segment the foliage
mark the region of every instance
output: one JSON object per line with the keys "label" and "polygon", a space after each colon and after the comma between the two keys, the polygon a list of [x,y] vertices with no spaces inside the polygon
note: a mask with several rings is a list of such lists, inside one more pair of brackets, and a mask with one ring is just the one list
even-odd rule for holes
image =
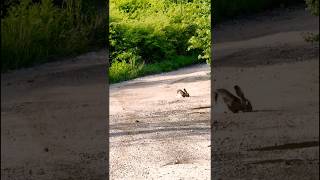
{"label": "foliage", "polygon": [[82,0],[71,0],[65,1],[61,7],[55,6],[52,0],[42,0],[38,3],[33,3],[32,0],[21,0],[21,2],[9,8],[8,13],[1,21],[1,69],[2,71],[24,67],[49,61],[55,57],[62,56],[67,56],[81,53],[87,51],[94,46],[102,47],[105,41],[105,16],[94,11],[88,12],[81,4]]}
{"label": "foliage", "polygon": [[[307,8],[310,12],[312,14],[316,16],[319,16],[319,0],[305,0],[307,7]],[[316,43],[314,42],[319,42],[319,33],[308,33],[308,34],[304,36],[304,38],[307,42]]]}
{"label": "foliage", "polygon": [[[195,45],[205,34],[199,29],[206,27],[210,32],[210,23],[207,17],[210,13],[210,0],[194,0],[193,2],[183,1],[157,0],[110,0],[110,25],[109,34],[111,57],[112,61],[124,61],[129,62],[130,57],[136,60],[140,63],[147,63],[145,64],[155,63],[166,60],[178,55],[187,56],[201,51],[205,52],[204,46]],[[130,55],[122,55],[127,53],[130,52]],[[210,56],[200,56],[208,58]],[[188,52],[188,47],[191,47]]]}
{"label": "foliage", "polygon": [[190,38],[189,41],[190,45],[187,50],[196,49],[201,49],[203,53],[198,56],[199,59],[205,59],[209,65],[211,62],[211,56],[212,58],[211,49],[211,19],[210,8],[211,4],[210,1],[204,1],[200,4],[202,11],[197,13],[199,13],[196,19],[195,18],[195,22],[198,26],[198,30],[197,28],[196,31],[195,35]]}

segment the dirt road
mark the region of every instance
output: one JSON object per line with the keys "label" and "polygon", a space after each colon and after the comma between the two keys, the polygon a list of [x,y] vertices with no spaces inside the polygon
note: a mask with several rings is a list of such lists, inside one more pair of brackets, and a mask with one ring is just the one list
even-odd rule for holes
{"label": "dirt road", "polygon": [[2,75],[1,80],[1,179],[30,180],[39,179],[43,180],[64,179],[104,179],[106,170],[106,154],[107,150],[106,129],[107,125],[106,106],[105,54],[104,52],[99,52],[88,54],[62,62],[57,62],[44,65],[39,67],[16,71]]}
{"label": "dirt road", "polygon": [[249,20],[237,22],[229,22],[217,28],[216,62],[214,70],[216,78],[215,88],[226,88],[231,90],[236,83],[242,87],[246,95],[252,102],[254,109],[253,113],[226,114],[218,111],[214,112],[213,134],[213,155],[212,159],[214,179],[319,179],[319,44],[306,43],[301,36],[307,32],[319,32],[319,19],[311,16],[301,8],[293,8],[286,11],[273,11]]}
{"label": "dirt road", "polygon": [[[111,179],[168,179],[193,178],[208,179],[210,175],[210,132],[209,114],[210,98],[210,85],[209,66],[205,65],[201,65],[190,68],[182,69],[174,72],[142,78],[114,85],[110,88],[110,165]],[[178,98],[176,91],[180,88],[186,88],[192,97],[186,98]]]}

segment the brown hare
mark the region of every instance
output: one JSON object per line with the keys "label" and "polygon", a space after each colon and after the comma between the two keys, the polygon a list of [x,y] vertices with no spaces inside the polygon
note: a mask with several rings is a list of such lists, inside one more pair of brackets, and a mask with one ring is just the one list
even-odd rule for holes
{"label": "brown hare", "polygon": [[215,95],[215,101],[217,101],[218,96],[221,96],[225,104],[227,105],[228,109],[234,113],[238,113],[239,111],[246,112],[251,112],[252,110],[252,106],[250,102],[247,98],[245,98],[244,94],[241,89],[238,85],[235,85],[234,88],[237,95],[237,96],[234,95],[227,90],[225,89],[217,89],[214,95]]}
{"label": "brown hare", "polygon": [[190,97],[189,93],[185,90],[187,89],[180,90],[182,89],[178,89],[177,92],[177,94],[181,95],[183,97]]}

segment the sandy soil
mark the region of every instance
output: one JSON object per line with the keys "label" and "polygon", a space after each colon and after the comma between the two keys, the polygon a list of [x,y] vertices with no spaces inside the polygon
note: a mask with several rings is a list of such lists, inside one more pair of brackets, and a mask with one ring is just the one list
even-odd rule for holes
{"label": "sandy soil", "polygon": [[[300,34],[307,31],[319,31],[318,19],[309,15],[301,8],[294,8],[287,11],[272,11],[253,19],[228,22],[216,28],[217,43],[215,47],[216,66],[214,71],[216,78],[215,87],[229,88],[238,83],[252,103],[256,112],[233,114],[215,110],[214,121],[210,130],[210,79],[208,73],[210,69],[207,65],[200,65],[173,72],[150,76],[110,86],[110,179],[210,179],[210,152],[212,147],[214,178],[221,179],[318,179],[319,155],[319,75],[318,46],[305,43]],[[1,179],[103,179],[106,166],[105,155],[107,149],[106,140],[106,108],[105,52],[97,52],[88,54],[68,61],[52,63],[34,68],[2,74],[1,83]],[[190,92],[191,98],[176,98],[176,88],[185,88]],[[211,129],[214,143],[209,147]],[[273,18],[267,18],[270,12]]]}
{"label": "sandy soil", "polygon": [[[110,165],[111,179],[177,179],[181,178],[194,179],[210,179],[210,137],[209,108],[194,109],[192,108],[206,107],[210,106],[210,77],[208,73],[210,69],[208,65],[201,65],[190,68],[182,69],[178,71],[138,79],[110,86],[110,93]],[[178,98],[176,92],[178,88],[186,88],[192,97],[186,98]]]}
{"label": "sandy soil", "polygon": [[315,45],[304,42],[301,36],[307,32],[319,32],[319,18],[311,17],[301,8],[292,8],[285,12],[273,11],[249,20],[237,22],[228,22],[217,28],[216,36],[218,42],[215,49],[216,59],[214,71],[216,77],[215,88],[226,88],[233,91],[232,87],[236,84],[240,85],[248,98],[252,102],[254,109],[253,113],[227,114],[214,108],[213,129],[212,134],[213,138],[212,153],[213,179],[319,179],[319,44]]}

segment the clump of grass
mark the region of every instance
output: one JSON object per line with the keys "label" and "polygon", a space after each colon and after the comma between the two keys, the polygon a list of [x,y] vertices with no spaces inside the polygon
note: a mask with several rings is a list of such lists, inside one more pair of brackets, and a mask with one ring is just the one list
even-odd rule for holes
{"label": "clump of grass", "polygon": [[170,59],[169,59],[159,62],[150,64],[138,63],[128,63],[125,61],[116,61],[112,63],[110,68],[109,69],[109,77],[110,83],[115,83],[132,79],[143,76],[160,73],[163,72],[167,72],[175,70],[181,67],[183,67],[197,63],[199,63],[196,56],[177,56]]}
{"label": "clump of grass", "polygon": [[[93,47],[102,47],[105,42],[105,15],[102,13],[94,13],[96,12],[87,13],[83,7],[81,0],[72,0],[64,1],[61,7],[55,6],[52,0],[42,0],[36,4],[30,0],[21,0],[18,4],[11,6],[8,10],[7,15],[1,20],[1,71],[26,67],[46,62],[52,60],[57,57],[75,55],[87,51]],[[97,33],[104,35],[97,36]]]}
{"label": "clump of grass", "polygon": [[109,69],[109,78],[111,83],[118,82],[131,79],[138,77],[139,73],[139,72],[143,66],[133,66],[129,64],[124,61],[115,61]]}
{"label": "clump of grass", "polygon": [[306,42],[314,43],[319,42],[319,33],[315,34],[317,33],[309,33],[311,32],[308,33],[304,35],[303,34],[303,38],[304,38]]}

